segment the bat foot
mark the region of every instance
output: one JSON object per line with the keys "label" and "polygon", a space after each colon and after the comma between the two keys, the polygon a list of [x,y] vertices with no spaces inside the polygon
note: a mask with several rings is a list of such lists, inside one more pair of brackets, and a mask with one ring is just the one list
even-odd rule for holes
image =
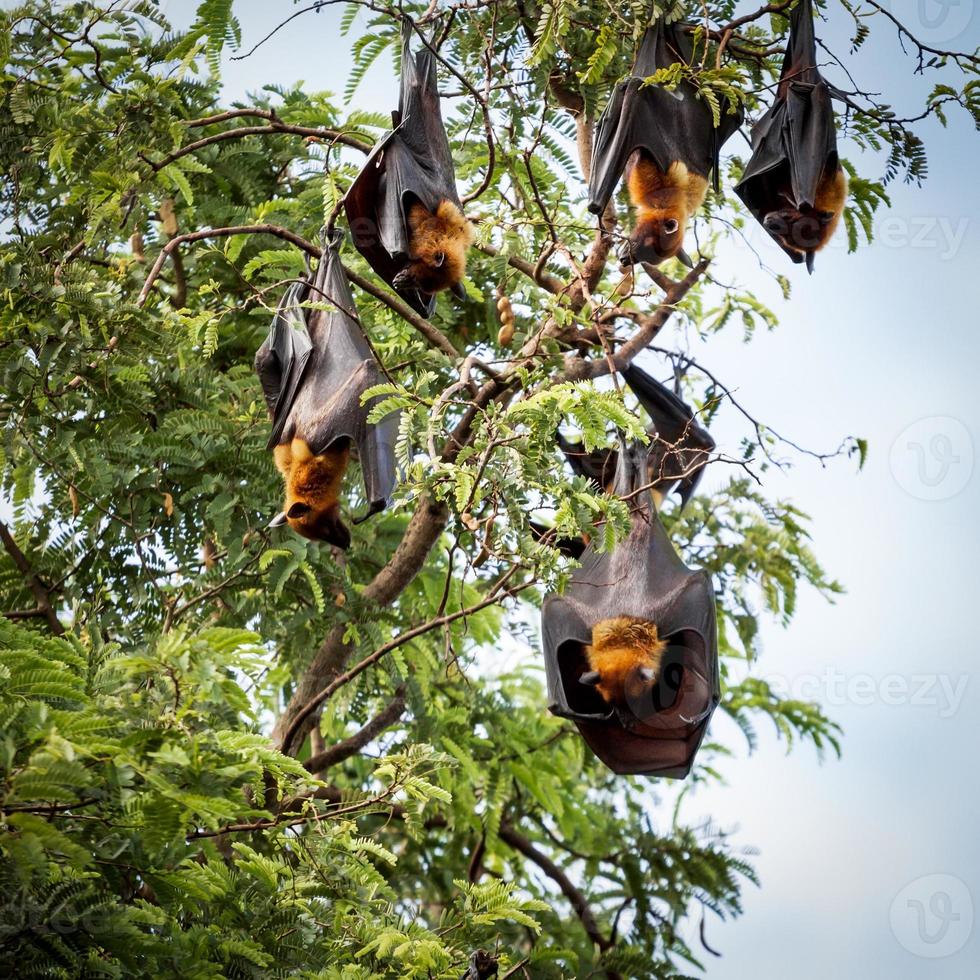
{"label": "bat foot", "polygon": [[416,288],[414,277],[408,269],[403,269],[394,276],[392,280],[392,286],[398,290],[408,290]]}

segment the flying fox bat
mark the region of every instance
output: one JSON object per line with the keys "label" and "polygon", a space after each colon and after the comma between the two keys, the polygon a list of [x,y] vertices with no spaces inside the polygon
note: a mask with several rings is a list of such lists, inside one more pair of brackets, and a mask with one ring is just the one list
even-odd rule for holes
{"label": "flying fox bat", "polygon": [[462,282],[465,272],[467,250],[473,238],[472,226],[463,214],[456,187],[453,160],[441,112],[434,53],[426,47],[414,55],[409,44],[413,28],[407,20],[403,23],[399,109],[392,114],[393,130],[376,145],[344,197],[344,205],[355,246],[377,273],[420,315],[430,317],[435,307],[435,293],[450,288],[459,299],[466,298]]}
{"label": "flying fox bat", "polygon": [[[696,490],[716,443],[697,421],[693,412],[678,396],[637,366],[631,365],[622,372],[625,380],[651,418],[651,425],[647,430],[652,440],[649,457],[649,471],[647,483],[651,483],[655,501],[658,507],[671,492],[678,492],[682,509]],[[558,442],[574,471],[590,480],[598,488],[608,490],[615,476],[618,463],[618,452],[611,448],[586,452],[582,443],[571,440],[559,433]]]}
{"label": "flying fox bat", "polygon": [[[361,393],[384,380],[382,372],[360,328],[349,286],[335,242],[327,243],[313,279],[290,285],[271,324],[269,335],[256,354],[255,363],[273,425],[267,447],[274,450],[275,463],[285,480],[286,498],[284,510],[269,523],[274,527],[287,523],[300,535],[347,549],[351,534],[341,518],[339,498],[349,460],[355,451],[360,463],[368,510],[355,524],[385,507],[396,483],[395,446],[399,425],[396,412],[373,424],[366,421],[373,402],[361,405]],[[328,309],[303,309],[303,302],[330,304]]]}
{"label": "flying fox bat", "polygon": [[735,191],[768,233],[795,263],[805,263],[809,272],[813,272],[815,252],[827,245],[839,222],[847,195],[847,178],[839,160],[832,100],[837,94],[817,70],[812,0],[801,0],[791,13],[789,40],[774,104],[755,126],[752,135],[753,152]]}
{"label": "flying fox bat", "polygon": [[[629,535],[610,552],[600,554],[589,547],[563,594],[548,596],[542,608],[542,632],[550,711],[574,721],[594,754],[616,773],[655,775],[682,778],[688,774],[720,695],[714,592],[708,572],[689,570],[675,552],[657,514],[651,495],[645,492],[631,497],[632,525]],[[645,485],[648,471],[647,449],[638,445],[620,448],[613,492],[626,497]]]}
{"label": "flying fox bat", "polygon": [[646,30],[630,76],[616,86],[596,128],[589,186],[589,210],[601,216],[624,172],[637,219],[635,230],[617,252],[623,264],[656,263],[675,256],[691,265],[682,245],[688,221],[703,202],[712,172],[718,187],[719,150],[741,123],[741,112],[730,113],[727,101],[722,105],[720,125],[716,128],[708,103],[698,97],[697,87],[685,79],[672,91],[658,85],[644,85],[644,81],[660,69],[679,62],[690,64],[693,57],[690,42],[680,24],[667,24],[662,17]]}

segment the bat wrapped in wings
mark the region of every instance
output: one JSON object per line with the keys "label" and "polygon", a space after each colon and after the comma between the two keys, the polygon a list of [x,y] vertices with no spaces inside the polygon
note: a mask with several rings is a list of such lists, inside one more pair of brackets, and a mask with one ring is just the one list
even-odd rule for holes
{"label": "bat wrapped in wings", "polygon": [[681,24],[667,24],[662,17],[646,30],[630,77],[617,85],[596,128],[589,186],[589,210],[601,216],[625,171],[630,198],[636,210],[636,228],[617,252],[623,264],[656,263],[675,256],[690,265],[682,244],[689,220],[704,201],[712,171],[717,185],[720,148],[741,124],[741,111],[731,112],[727,99],[722,102],[720,123],[716,128],[709,104],[698,96],[697,88],[686,79],[670,90],[657,84],[645,85],[644,81],[659,70],[678,63],[691,64],[693,50]]}
{"label": "bat wrapped in wings", "polygon": [[[395,446],[399,424],[396,412],[373,424],[367,421],[374,400],[361,404],[362,393],[385,379],[360,327],[349,286],[335,242],[326,243],[316,273],[310,280],[292,284],[283,296],[267,338],[254,357],[272,422],[269,446],[285,482],[285,509],[272,520],[270,527],[288,523],[298,534],[346,549],[350,543],[350,533],[340,516],[340,492],[351,455],[355,452],[360,464],[368,510],[358,522],[385,507],[396,483]],[[324,304],[321,308],[304,309],[303,302]]]}
{"label": "bat wrapped in wings", "polygon": [[[610,552],[599,554],[589,547],[564,593],[547,597],[542,608],[542,631],[550,711],[573,720],[594,754],[616,773],[655,775],[682,778],[688,774],[720,696],[714,592],[708,572],[689,570],[674,551],[649,493],[643,492],[631,498],[632,522],[631,533]],[[621,447],[613,492],[625,497],[645,485],[649,464],[645,447],[634,445]]]}
{"label": "bat wrapped in wings", "polygon": [[795,263],[805,263],[812,274],[815,252],[824,247],[833,235],[842,214],[847,194],[847,178],[839,160],[832,100],[836,91],[824,80],[816,66],[816,44],[814,34],[812,0],[799,0],[791,15],[788,46],[774,103],[753,129],[751,158],[735,191],[759,222]]}
{"label": "bat wrapped in wings", "polygon": [[[683,508],[694,493],[715,448],[715,442],[707,431],[698,423],[692,410],[673,392],[637,366],[631,365],[622,372],[624,379],[650,417],[651,424],[647,431],[652,440],[648,459],[649,469],[646,483],[650,484],[657,507],[672,491],[678,494]],[[616,474],[618,463],[618,452],[612,448],[587,452],[581,442],[571,440],[559,433],[558,441],[573,470],[593,482],[598,488],[608,490]]]}
{"label": "bat wrapped in wings", "polygon": [[391,286],[422,316],[429,317],[435,308],[435,293],[449,288],[460,298],[466,298],[462,283],[465,272],[467,250],[473,238],[472,227],[463,214],[456,187],[453,160],[441,112],[434,53],[426,47],[413,55],[410,44],[413,27],[408,20],[403,23],[399,109],[392,116],[394,129],[377,144],[345,196],[344,205],[354,244],[378,275]]}

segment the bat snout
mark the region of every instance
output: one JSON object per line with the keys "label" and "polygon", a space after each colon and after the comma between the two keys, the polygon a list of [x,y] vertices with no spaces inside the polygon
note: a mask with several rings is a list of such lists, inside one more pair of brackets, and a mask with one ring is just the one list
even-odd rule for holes
{"label": "bat snout", "polygon": [[616,254],[619,260],[623,266],[632,266],[636,260],[634,254],[634,245],[631,240],[627,240],[618,247]]}

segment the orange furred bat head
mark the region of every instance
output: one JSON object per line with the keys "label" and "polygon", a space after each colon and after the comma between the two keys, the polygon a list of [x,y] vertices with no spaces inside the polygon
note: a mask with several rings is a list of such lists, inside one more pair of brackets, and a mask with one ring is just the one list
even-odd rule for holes
{"label": "orange furred bat head", "polygon": [[658,678],[667,644],[659,637],[657,626],[645,620],[625,616],[600,621],[592,627],[592,645],[586,648],[586,656],[590,669],[579,678],[581,683],[593,687],[608,704],[622,710],[653,687]]}
{"label": "orange furred bat head", "polygon": [[308,539],[327,543],[344,550],[349,548],[351,541],[350,531],[341,519],[339,504],[319,508],[307,501],[295,500],[284,512],[284,519],[295,532]]}
{"label": "orange furred bat head", "polygon": [[801,208],[788,207],[766,214],[763,221],[764,226],[769,233],[780,240],[786,248],[799,252],[805,252],[817,250],[823,247],[829,238],[828,229],[833,230],[830,226],[834,223],[837,216],[834,211],[821,211],[805,206]]}
{"label": "orange furred bat head", "polygon": [[348,439],[341,440],[322,454],[314,456],[306,443],[300,439],[293,439],[291,443],[276,447],[275,457],[277,466],[283,474],[286,485],[285,509],[270,522],[270,528],[288,524],[295,532],[308,539],[328,543],[345,551],[351,544],[350,532],[340,517],[339,495],[349,459],[350,449]]}
{"label": "orange furred bat head", "polygon": [[656,265],[670,258],[678,257],[682,253],[686,221],[682,213],[665,210],[660,212],[651,212],[642,217],[632,234],[620,247],[617,254],[622,264],[627,266],[644,263]]}
{"label": "orange furred bat head", "polygon": [[430,295],[450,288],[458,298],[465,299],[462,281],[465,275],[467,252],[473,237],[473,227],[454,203],[444,199],[434,214],[430,212],[419,202],[413,202],[408,211],[408,224],[411,238],[409,262],[393,279],[393,285],[398,289],[415,289]]}

